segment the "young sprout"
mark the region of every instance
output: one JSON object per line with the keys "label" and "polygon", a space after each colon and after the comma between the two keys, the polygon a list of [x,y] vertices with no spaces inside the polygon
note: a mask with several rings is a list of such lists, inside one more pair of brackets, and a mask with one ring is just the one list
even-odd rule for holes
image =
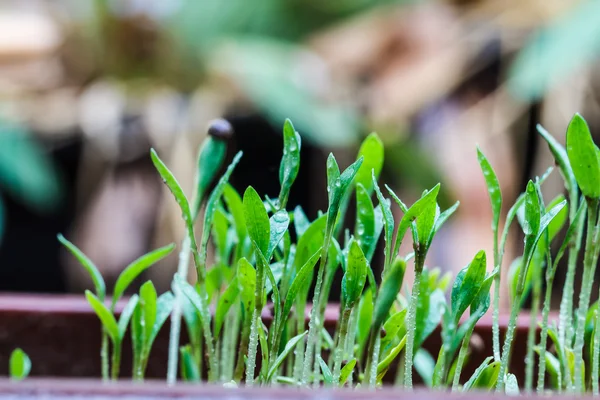
{"label": "young sprout", "polygon": [[27,354],[21,349],[17,347],[11,354],[9,362],[9,374],[11,379],[15,381],[20,381],[26,378],[29,374],[31,370],[31,361]]}

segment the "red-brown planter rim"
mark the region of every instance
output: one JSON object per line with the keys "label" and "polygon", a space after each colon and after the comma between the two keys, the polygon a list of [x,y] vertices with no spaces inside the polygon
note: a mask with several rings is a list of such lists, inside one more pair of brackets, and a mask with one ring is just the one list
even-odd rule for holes
{"label": "red-brown planter rim", "polygon": [[[67,384],[80,385],[73,383],[78,380],[65,378],[91,378],[99,375],[100,323],[84,297],[80,295],[6,294],[0,294],[0,376],[8,376],[8,356],[15,347],[20,347],[29,354],[32,360],[32,377],[58,377],[62,389]],[[150,378],[164,378],[168,343],[168,327],[165,326],[156,340],[151,357],[148,372]],[[486,356],[491,355],[491,342],[492,322],[491,313],[479,320],[475,332],[483,342],[479,353],[474,352],[472,362],[465,370],[465,376],[470,373]],[[525,345],[524,334],[529,329],[529,314],[522,313],[517,320],[517,339],[515,343],[515,354],[524,354]],[[339,314],[339,304],[330,304],[325,311],[325,325],[330,328],[335,327]],[[440,347],[439,331],[433,333],[426,343],[426,347],[433,350],[432,355]],[[123,370],[127,374],[130,344],[124,343]],[[509,315],[500,315],[501,330],[505,331]],[[117,305],[118,313],[126,302],[126,298]],[[52,380],[44,379],[45,385],[51,385]],[[264,318],[269,319],[269,312],[265,309]],[[517,362],[516,370],[521,367]]]}

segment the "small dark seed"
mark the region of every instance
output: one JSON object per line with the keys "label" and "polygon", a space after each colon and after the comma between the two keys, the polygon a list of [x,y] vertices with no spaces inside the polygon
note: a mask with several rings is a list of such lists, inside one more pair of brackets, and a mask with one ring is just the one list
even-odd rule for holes
{"label": "small dark seed", "polygon": [[227,120],[219,118],[219,119],[212,120],[209,124],[208,130],[208,134],[212,137],[216,139],[223,140],[227,140],[232,137],[234,132],[231,124]]}

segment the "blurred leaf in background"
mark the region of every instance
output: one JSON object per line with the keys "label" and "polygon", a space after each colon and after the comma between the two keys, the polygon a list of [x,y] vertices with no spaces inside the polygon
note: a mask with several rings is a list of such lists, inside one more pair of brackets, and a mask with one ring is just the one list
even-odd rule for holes
{"label": "blurred leaf in background", "polygon": [[[31,135],[21,126],[0,119],[0,185],[4,191],[11,195],[18,201],[39,212],[50,211],[59,204],[61,193],[61,185],[57,172],[48,156]],[[4,208],[0,197],[0,239],[6,222],[6,217],[3,212]]]}
{"label": "blurred leaf in background", "polygon": [[600,55],[600,1],[590,0],[577,5],[571,11],[548,26],[539,30],[519,53],[510,71],[509,78],[510,89],[520,97],[526,100],[532,100],[539,99],[553,85],[568,77],[577,70]]}

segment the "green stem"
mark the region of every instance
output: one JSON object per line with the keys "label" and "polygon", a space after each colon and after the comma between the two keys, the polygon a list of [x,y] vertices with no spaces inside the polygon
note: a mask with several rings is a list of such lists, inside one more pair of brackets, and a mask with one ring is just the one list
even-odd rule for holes
{"label": "green stem", "polygon": [[308,384],[311,367],[313,360],[317,338],[320,333],[319,328],[321,325],[319,319],[319,303],[321,291],[323,284],[323,277],[331,236],[331,228],[327,227],[319,265],[316,282],[313,295],[313,303],[311,309],[309,324],[309,330],[306,349],[303,364],[301,383],[302,387]]}
{"label": "green stem", "polygon": [[238,354],[236,368],[235,366],[234,378],[235,382],[240,383],[243,377],[245,364],[244,361],[244,356],[248,355],[249,344],[249,340],[251,329],[252,321],[247,314],[244,319],[243,325],[242,332]]}
{"label": "green stem", "polygon": [[253,313],[250,334],[249,348],[248,352],[246,372],[246,378],[245,382],[247,387],[252,387],[254,383],[255,370],[256,364],[256,358],[258,346],[259,333],[258,332],[259,327],[258,324],[259,315],[255,309]]}
{"label": "green stem", "polygon": [[101,357],[101,362],[102,378],[105,382],[109,380],[109,351],[108,347],[109,345],[108,340],[108,336],[104,327],[102,327]]}
{"label": "green stem", "polygon": [[112,380],[118,380],[120,371],[121,353],[121,343],[116,341],[113,345],[112,361],[112,365],[111,376]]}
{"label": "green stem", "polygon": [[[533,387],[534,365],[534,352],[537,329],[537,320],[540,304],[541,288],[542,290],[541,283],[542,279],[541,274],[541,267],[538,276],[533,277],[533,284],[532,303],[530,313],[530,322],[528,331],[527,346],[527,351],[525,361],[526,367],[525,390],[528,394],[531,392]],[[539,271],[534,271],[532,272],[536,273]]]}
{"label": "green stem", "polygon": [[228,382],[232,380],[233,376],[234,358],[237,339],[239,332],[239,307],[235,305],[227,317],[222,344],[221,359],[221,376],[220,378],[222,382]]}
{"label": "green stem", "polygon": [[[183,294],[178,290],[174,289],[175,300],[170,320],[171,323],[168,353],[167,382],[170,385],[174,384],[177,378],[177,373],[179,350],[181,323],[182,311],[182,307],[181,303]],[[187,280],[187,273],[189,262],[189,256],[191,249],[191,243],[189,235],[186,235],[182,243],[182,248],[179,257],[177,272],[182,278]]]}
{"label": "green stem", "polygon": [[493,306],[492,323],[493,345],[493,353],[495,361],[500,361],[500,345],[499,312],[500,282],[502,256],[498,247],[498,232],[496,228],[493,246],[494,259],[496,274],[494,278],[494,295]]}
{"label": "green stem", "polygon": [[533,247],[531,243],[531,237],[526,236],[525,241],[524,259],[526,260],[521,269],[519,274],[516,292],[512,307],[503,347],[502,352],[500,368],[496,388],[496,392],[503,392],[505,385],[505,375],[508,370],[508,366],[510,358],[512,343],[514,336],[516,325],[516,321],[520,308],[521,299],[524,289],[526,275],[532,259]]}
{"label": "green stem", "polygon": [[455,372],[453,379],[452,392],[456,392],[458,389],[462,368],[467,354],[470,341],[474,328],[474,324],[465,335],[462,342],[457,361]]}
{"label": "green stem", "polygon": [[[303,369],[304,361],[305,348],[304,341],[300,341],[297,345],[294,351],[294,358],[293,376],[295,381],[299,384],[301,383],[302,373]],[[296,304],[296,333],[304,332],[305,327],[305,320],[304,318],[305,304]]]}
{"label": "green stem", "polygon": [[540,351],[539,356],[538,377],[537,384],[537,394],[542,396],[545,384],[546,356],[546,350],[548,331],[548,321],[551,302],[552,294],[552,289],[555,271],[549,271],[546,280],[547,284],[546,288],[543,308],[542,313],[542,324],[539,347]]}
{"label": "green stem", "polygon": [[600,318],[600,314],[597,309],[595,312],[595,326],[594,333],[593,352],[591,361],[592,365],[591,379],[593,396],[597,396],[599,393],[599,389],[598,385],[599,377],[599,365],[600,343],[600,333],[599,328]]}
{"label": "green stem", "polygon": [[369,379],[368,384],[370,389],[376,389],[377,368],[379,363],[380,343],[381,337],[378,329],[378,334],[376,334],[375,339],[375,344],[373,350],[373,355],[369,373]]}
{"label": "green stem", "polygon": [[339,386],[339,381],[342,361],[346,348],[346,341],[348,332],[349,322],[352,310],[352,308],[345,308],[342,314],[337,341],[334,352],[333,382],[335,386]]}
{"label": "green stem", "polygon": [[598,206],[598,199],[588,199],[588,223],[584,259],[584,269],[577,313],[577,329],[575,335],[574,356],[575,354],[574,380],[576,393],[583,393],[582,371],[585,322],[589,306],[591,293],[598,254],[598,234],[599,228],[597,224]]}
{"label": "green stem", "polygon": [[415,275],[409,307],[407,319],[407,336],[404,380],[405,388],[412,389],[412,378],[413,356],[414,343],[416,327],[416,310],[419,293],[422,268],[423,256],[418,256],[415,260]]}

